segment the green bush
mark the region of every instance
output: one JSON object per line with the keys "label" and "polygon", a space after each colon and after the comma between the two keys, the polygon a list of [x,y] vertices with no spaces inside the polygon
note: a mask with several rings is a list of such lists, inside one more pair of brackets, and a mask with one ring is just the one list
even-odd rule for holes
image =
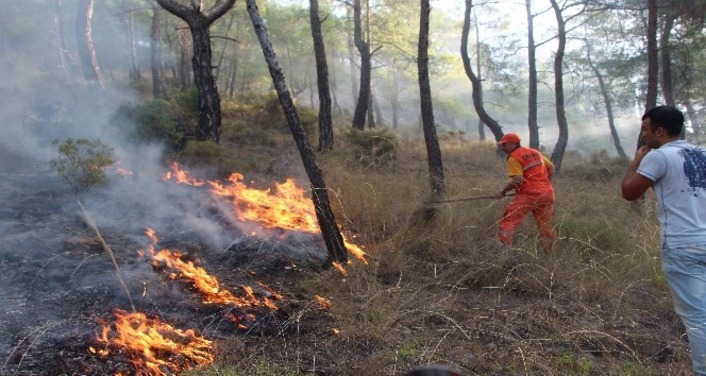
{"label": "green bush", "polygon": [[61,156],[50,161],[51,165],[59,174],[63,178],[68,182],[75,194],[88,191],[93,186],[106,183],[108,180],[104,173],[104,168],[110,166],[115,162],[115,158],[113,148],[104,144],[99,140],[90,140],[82,138],[76,139],[71,138],[62,142],[54,141],[54,145],[58,145],[58,151]]}
{"label": "green bush", "polygon": [[[284,140],[288,143],[291,139],[291,132],[277,95],[272,94],[260,96],[255,96],[239,102],[229,101],[222,101],[222,117],[221,140],[225,142],[251,145],[278,146],[278,143]],[[317,135],[318,117],[316,110],[304,107],[297,107],[297,114],[307,136],[312,140]]]}
{"label": "green bush", "polygon": [[195,135],[198,121],[198,114],[196,94],[195,90],[190,90],[169,100],[152,100],[139,104],[125,103],[119,107],[113,119],[119,125],[132,131],[135,138],[144,141],[155,141],[164,142],[176,151],[182,150],[186,145],[187,139]]}
{"label": "green bush", "polygon": [[343,133],[344,138],[350,145],[350,152],[356,163],[366,167],[377,167],[390,165],[397,157],[398,146],[398,142],[396,137],[389,129],[383,128],[360,130],[353,128],[347,128]]}

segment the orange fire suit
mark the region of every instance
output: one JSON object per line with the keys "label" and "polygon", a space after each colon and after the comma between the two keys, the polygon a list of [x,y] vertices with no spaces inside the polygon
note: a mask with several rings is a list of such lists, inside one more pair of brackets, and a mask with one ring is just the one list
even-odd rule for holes
{"label": "orange fire suit", "polygon": [[553,164],[537,150],[520,146],[510,153],[507,158],[508,174],[509,178],[522,175],[523,182],[516,190],[516,195],[513,201],[508,204],[499,224],[499,239],[503,244],[510,245],[516,231],[528,213],[531,211],[541,235],[543,247],[546,253],[551,251],[555,236],[552,222],[554,214],[554,205],[555,199],[553,187],[550,180],[549,170],[553,168]]}

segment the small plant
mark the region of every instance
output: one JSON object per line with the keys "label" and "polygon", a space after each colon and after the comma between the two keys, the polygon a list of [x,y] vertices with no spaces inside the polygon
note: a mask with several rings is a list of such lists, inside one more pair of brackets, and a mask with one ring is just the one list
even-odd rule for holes
{"label": "small plant", "polygon": [[377,129],[359,130],[354,128],[350,128],[345,131],[344,136],[346,140],[351,146],[352,155],[358,163],[366,167],[388,166],[397,157],[398,143],[395,135],[388,129]]}
{"label": "small plant", "polygon": [[63,178],[68,182],[75,194],[88,191],[93,186],[106,183],[108,180],[104,173],[104,168],[110,166],[115,162],[115,158],[113,148],[103,143],[99,140],[90,140],[82,138],[74,139],[70,138],[62,142],[55,140],[53,143],[58,146],[59,157],[50,161],[51,165],[59,174]]}

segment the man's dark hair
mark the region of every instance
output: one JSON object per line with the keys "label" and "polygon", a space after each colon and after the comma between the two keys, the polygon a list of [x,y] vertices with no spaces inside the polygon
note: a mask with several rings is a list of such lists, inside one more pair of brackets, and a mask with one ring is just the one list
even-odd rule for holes
{"label": "man's dark hair", "polygon": [[649,110],[643,115],[642,120],[651,119],[650,124],[653,131],[660,127],[664,128],[668,135],[673,136],[677,136],[681,134],[684,124],[685,119],[683,113],[674,107],[664,105],[655,107]]}

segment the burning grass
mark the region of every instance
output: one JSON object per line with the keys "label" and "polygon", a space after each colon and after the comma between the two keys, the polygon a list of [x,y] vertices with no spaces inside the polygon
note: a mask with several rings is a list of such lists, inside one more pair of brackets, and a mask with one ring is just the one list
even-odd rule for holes
{"label": "burning grass", "polygon": [[[435,221],[413,227],[407,219],[424,198],[428,189],[423,150],[403,142],[397,164],[377,169],[352,169],[333,153],[322,160],[337,211],[337,216],[367,249],[369,264],[346,267],[346,276],[336,273],[311,274],[294,288],[295,295],[326,297],[331,306],[324,312],[305,307],[289,306],[298,329],[295,334],[267,339],[252,355],[260,362],[306,374],[313,371],[344,375],[397,375],[420,364],[441,363],[454,366],[469,375],[508,374],[655,375],[688,373],[690,366],[681,326],[671,311],[669,296],[659,271],[657,225],[647,206],[640,214],[618,196],[619,177],[606,177],[600,184],[558,175],[556,227],[560,237],[554,255],[547,256],[538,250],[535,227],[529,218],[521,229],[511,250],[499,247],[495,241],[496,222],[505,203],[492,200],[444,205]],[[504,182],[504,166],[491,147],[456,142],[443,148],[449,198],[492,193]],[[233,362],[251,371],[254,358],[239,360],[223,358],[224,364]],[[585,162],[566,160],[565,169]]]}
{"label": "burning grass", "polygon": [[[686,346],[659,269],[657,224],[648,206],[638,211],[618,197],[618,178],[606,175],[601,184],[558,175],[556,229],[560,237],[554,254],[547,256],[538,251],[535,226],[528,218],[510,249],[496,246],[495,229],[504,203],[494,200],[452,203],[441,206],[434,222],[410,223],[410,216],[428,195],[425,153],[421,143],[403,139],[396,159],[386,166],[352,168],[346,159],[335,152],[320,156],[339,224],[355,245],[365,246],[365,263],[356,261],[327,270],[313,264],[299,266],[288,260],[247,275],[252,284],[233,283],[232,271],[247,271],[238,261],[265,257],[268,247],[242,248],[238,255],[229,248],[213,251],[200,244],[198,255],[177,252],[178,247],[158,249],[156,234],[144,254],[155,264],[155,270],[169,275],[161,287],[166,291],[177,290],[204,306],[238,307],[239,318],[233,324],[262,325],[268,311],[283,312],[269,329],[215,330],[210,322],[223,319],[223,312],[199,308],[184,312],[184,316],[214,316],[200,319],[170,321],[173,316],[116,313],[115,322],[104,320],[93,354],[111,356],[114,372],[134,373],[132,366],[146,368],[145,374],[182,373],[193,375],[295,375],[316,373],[342,375],[395,375],[425,363],[449,364],[469,375],[562,374],[591,375],[683,375],[690,368]],[[284,179],[271,179],[269,186],[254,186],[242,175],[208,181],[174,173],[168,177],[193,185],[184,189],[204,191],[229,204],[239,220],[255,221],[263,215],[258,211],[280,206],[275,197],[288,197],[300,204],[310,202],[304,190]],[[504,182],[504,167],[491,145],[466,143],[455,139],[443,145],[448,198],[482,195],[494,192]],[[173,344],[141,350],[124,345],[116,323],[122,319],[138,338],[162,336]],[[285,202],[272,220],[283,219],[291,214],[313,214],[309,207]],[[267,160],[282,156],[263,152],[256,176],[267,182]],[[311,218],[286,219],[301,231],[311,233],[315,230]],[[173,313],[187,304],[179,303],[166,308],[153,306],[149,312]],[[195,345],[192,355],[175,354],[174,347]],[[197,330],[180,328],[186,323],[204,324]],[[124,264],[140,262],[123,253]],[[218,271],[206,273],[207,265],[218,265]],[[158,356],[159,362],[141,356],[145,353]],[[565,169],[582,162],[566,160]],[[245,317],[252,313],[263,313],[263,317]],[[284,224],[272,223],[272,227],[287,228]],[[109,232],[108,242],[119,237]],[[5,363],[21,362],[14,357]]]}

